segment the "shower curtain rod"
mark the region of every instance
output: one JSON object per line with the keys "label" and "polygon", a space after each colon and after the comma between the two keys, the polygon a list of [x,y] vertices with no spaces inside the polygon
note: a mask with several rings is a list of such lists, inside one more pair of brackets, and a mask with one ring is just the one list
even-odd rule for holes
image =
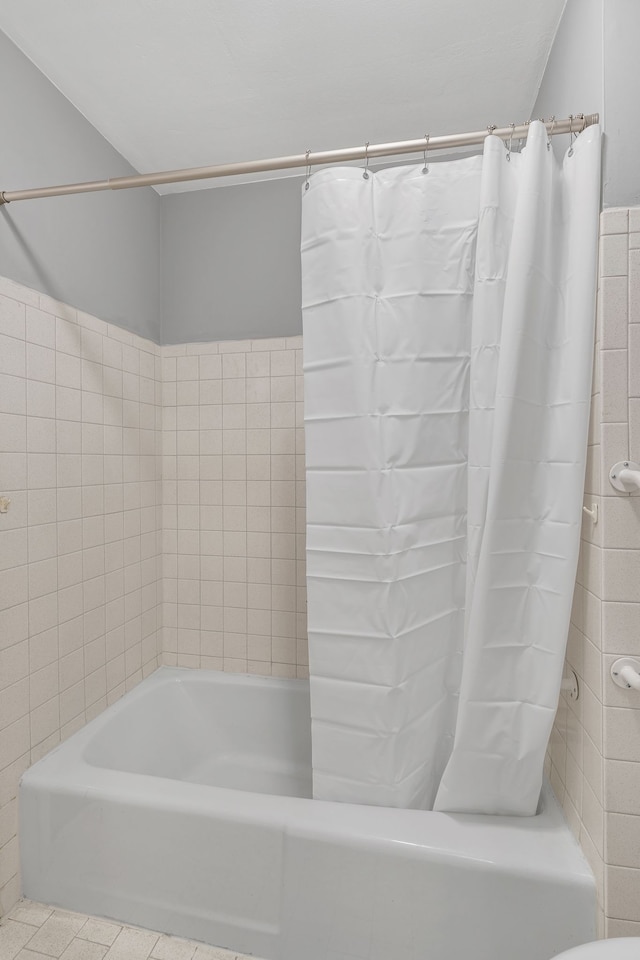
{"label": "shower curtain rod", "polygon": [[[469,146],[481,144],[487,136],[494,135],[504,140],[526,138],[529,122],[519,125],[512,124],[501,128],[489,126],[484,130],[460,134],[434,137],[425,135],[422,139],[361,146],[321,152],[314,152],[268,159],[181,169],[139,175],[21,190],[0,191],[0,205],[22,200],[132,188],[256,173],[328,164],[344,163],[359,160],[370,160],[374,158]],[[550,135],[579,133],[587,127],[599,123],[599,114],[576,114],[564,120],[543,121]]]}

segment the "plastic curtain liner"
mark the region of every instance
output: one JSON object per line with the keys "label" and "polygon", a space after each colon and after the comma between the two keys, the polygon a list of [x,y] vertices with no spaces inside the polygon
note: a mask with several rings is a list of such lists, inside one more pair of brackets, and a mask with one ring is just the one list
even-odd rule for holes
{"label": "plastic curtain liner", "polygon": [[593,126],[580,135],[560,165],[549,146],[544,125],[533,122],[523,154],[508,154],[501,139],[488,137],[481,157],[370,172],[350,167],[316,172],[303,198],[302,248],[307,510],[307,572],[314,798],[338,801],[486,814],[534,815],[538,802],[546,747],[558,700],[579,547],[593,352],[600,169],[600,132]]}

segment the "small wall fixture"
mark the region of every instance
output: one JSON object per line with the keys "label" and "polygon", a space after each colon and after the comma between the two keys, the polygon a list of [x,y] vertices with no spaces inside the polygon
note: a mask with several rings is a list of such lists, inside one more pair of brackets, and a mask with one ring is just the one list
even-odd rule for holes
{"label": "small wall fixture", "polygon": [[570,700],[575,701],[579,699],[579,688],[578,679],[575,671],[570,669],[565,677],[562,678],[561,689],[567,696]]}
{"label": "small wall fixture", "polygon": [[620,658],[613,663],[611,669],[611,675],[614,683],[620,687],[640,691],[640,661],[633,658]]}
{"label": "small wall fixture", "polygon": [[616,463],[611,469],[609,475],[610,482],[613,487],[620,492],[636,495],[640,493],[640,464],[632,461],[622,461]]}

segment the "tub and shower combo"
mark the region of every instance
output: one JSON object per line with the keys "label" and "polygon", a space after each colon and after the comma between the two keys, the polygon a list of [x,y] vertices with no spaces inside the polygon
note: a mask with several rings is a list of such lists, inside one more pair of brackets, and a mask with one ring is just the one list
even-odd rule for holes
{"label": "tub and shower combo", "polygon": [[342,960],[346,957],[379,960],[548,960],[562,949],[594,938],[594,882],[549,787],[543,789],[538,814],[530,818],[457,815],[311,800],[309,692],[305,682],[163,667],[26,772],[20,789],[24,894],[33,899],[203,941],[272,960]]}
{"label": "tub and shower combo", "polygon": [[321,170],[303,192],[302,260],[304,340],[309,682],[162,668],[26,772],[19,792],[24,889],[28,897],[277,960],[543,960],[595,936],[595,882],[541,773],[559,694],[579,545],[590,394],[599,189],[599,133],[591,126],[578,137],[560,169],[542,123],[533,122],[524,154],[511,153],[495,135],[486,137],[483,156],[365,173],[352,167]]}

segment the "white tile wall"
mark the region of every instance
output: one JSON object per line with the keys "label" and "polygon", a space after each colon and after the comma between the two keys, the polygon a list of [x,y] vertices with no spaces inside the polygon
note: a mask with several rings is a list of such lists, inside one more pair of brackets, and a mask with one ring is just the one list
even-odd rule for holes
{"label": "white tile wall", "polygon": [[608,473],[614,462],[629,458],[640,460],[640,323],[640,209],[616,209],[602,213],[596,348],[590,439],[584,504],[599,506],[600,518],[597,526],[584,517],[582,544],[566,660],[580,677],[581,697],[575,704],[562,696],[547,758],[551,780],[596,875],[600,910],[600,931],[608,936],[640,936],[640,706],[635,693],[614,686],[609,675],[611,663],[621,655],[640,656],[640,498],[617,494],[609,484]]}
{"label": "white tile wall", "polygon": [[5,279],[0,279],[0,494],[11,499],[7,514],[0,513],[0,915],[17,899],[19,885],[16,828],[16,785],[23,770],[158,666],[161,573],[160,386],[161,362],[158,346]]}
{"label": "white tile wall", "polygon": [[307,676],[304,480],[301,338],[230,342],[162,348],[8,280],[0,279],[0,494],[12,499],[8,512],[0,517],[0,914],[10,908],[19,891],[16,827],[17,783],[24,769],[162,663],[291,677]]}
{"label": "white tile wall", "polygon": [[164,571],[163,634],[163,662],[172,665],[220,669],[284,677],[308,676],[306,625],[304,450],[301,337],[286,339],[225,342],[163,348],[163,567]]}

